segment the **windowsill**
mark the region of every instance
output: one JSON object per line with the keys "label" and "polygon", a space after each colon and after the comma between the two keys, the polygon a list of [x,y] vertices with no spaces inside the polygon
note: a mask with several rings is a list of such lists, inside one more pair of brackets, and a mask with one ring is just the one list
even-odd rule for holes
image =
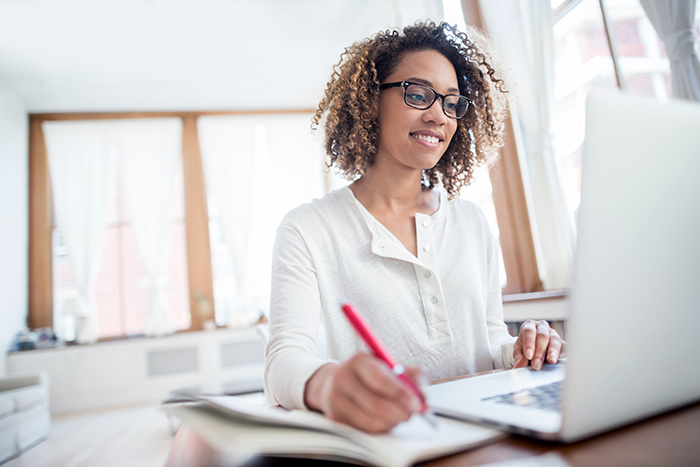
{"label": "windowsill", "polygon": [[522,322],[528,319],[555,321],[565,321],[567,317],[567,297],[571,290],[569,289],[551,291],[527,293],[505,295],[502,297],[504,318],[505,322]]}
{"label": "windowsill", "polygon": [[556,299],[561,299],[566,297],[570,293],[571,289],[560,289],[562,290],[543,291],[539,292],[523,293],[503,295],[502,300],[504,303],[509,302],[516,302],[532,300],[549,299],[551,298]]}
{"label": "windowsill", "polygon": [[107,339],[88,344],[65,344],[50,347],[8,351],[6,355],[19,355],[36,354],[50,352],[60,352],[81,351],[85,349],[104,349],[127,346],[158,347],[197,341],[205,337],[213,337],[219,340],[235,341],[239,340],[245,341],[259,338],[253,324],[247,327],[231,328],[222,327],[210,330],[184,331],[164,336],[154,337],[148,337],[142,336]]}

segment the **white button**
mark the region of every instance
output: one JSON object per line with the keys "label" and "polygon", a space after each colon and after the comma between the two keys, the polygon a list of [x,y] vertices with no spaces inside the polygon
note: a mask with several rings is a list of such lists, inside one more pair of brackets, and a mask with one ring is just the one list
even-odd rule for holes
{"label": "white button", "polygon": [[436,304],[438,303],[438,299],[436,297],[432,297],[430,301],[431,301],[432,304]]}
{"label": "white button", "polygon": [[428,271],[427,270],[424,274],[424,275],[426,278],[430,278],[431,277],[431,273]]}
{"label": "white button", "polygon": [[429,222],[427,221],[423,221],[422,224],[423,227],[427,228],[429,226]]}
{"label": "white button", "polygon": [[425,245],[423,248],[423,250],[427,252],[430,251],[430,247],[429,245]]}

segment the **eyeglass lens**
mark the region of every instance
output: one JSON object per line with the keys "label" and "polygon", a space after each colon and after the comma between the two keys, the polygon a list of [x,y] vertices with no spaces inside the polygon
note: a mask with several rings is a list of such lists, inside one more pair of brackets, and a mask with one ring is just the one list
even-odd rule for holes
{"label": "eyeglass lens", "polygon": [[[406,104],[421,110],[424,110],[432,106],[437,97],[436,93],[428,87],[420,84],[410,84],[405,87],[404,94]],[[453,118],[462,118],[466,113],[469,103],[467,99],[462,96],[456,95],[447,95],[443,97],[442,107],[446,115]]]}

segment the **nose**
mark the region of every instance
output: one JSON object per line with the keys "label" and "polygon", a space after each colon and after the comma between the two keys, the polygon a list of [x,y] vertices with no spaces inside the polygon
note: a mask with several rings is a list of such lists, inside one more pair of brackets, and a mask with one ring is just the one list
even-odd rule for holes
{"label": "nose", "polygon": [[423,117],[423,121],[427,123],[430,122],[442,125],[446,124],[448,118],[445,114],[442,107],[442,100],[439,96],[428,109],[424,110]]}

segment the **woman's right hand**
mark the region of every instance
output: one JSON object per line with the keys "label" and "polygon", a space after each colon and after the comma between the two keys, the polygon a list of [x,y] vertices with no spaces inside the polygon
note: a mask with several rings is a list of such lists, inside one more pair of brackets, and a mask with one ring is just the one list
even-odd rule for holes
{"label": "woman's right hand", "polygon": [[[401,422],[408,420],[413,414],[420,413],[422,406],[420,399],[397,377],[385,363],[367,353],[358,353],[343,364],[330,363],[323,366],[307,381],[305,392],[305,403],[309,408],[322,412],[330,419],[341,422],[370,433],[380,433],[388,431]],[[420,368],[406,367],[406,374],[418,388],[427,383],[427,376]]]}

